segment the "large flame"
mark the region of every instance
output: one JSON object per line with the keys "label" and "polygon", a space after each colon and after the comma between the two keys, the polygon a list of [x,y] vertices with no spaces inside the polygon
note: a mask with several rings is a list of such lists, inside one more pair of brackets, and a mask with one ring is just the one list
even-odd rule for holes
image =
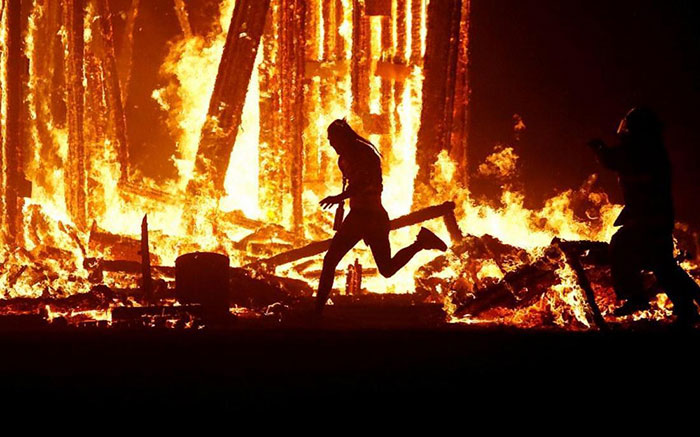
{"label": "large flame", "polygon": [[[85,136],[91,159],[87,170],[94,206],[89,215],[92,232],[139,240],[142,215],[148,214],[153,259],[161,265],[172,265],[177,255],[196,250],[226,252],[237,266],[256,257],[234,243],[252,231],[222,218],[239,213],[252,221],[281,216],[280,226],[292,231],[291,201],[286,203],[284,212],[266,210],[258,194],[277,189],[279,181],[266,178],[269,169],[261,168],[259,154],[271,145],[260,142],[261,110],[261,66],[265,61],[275,66],[277,54],[258,51],[224,185],[224,196],[203,199],[192,219],[185,218],[186,189],[193,177],[197,152],[235,4],[234,0],[227,0],[220,4],[217,24],[207,36],[186,31],[172,41],[159,72],[168,84],[152,91],[152,97],[167,115],[167,124],[176,139],[176,152],[172,159],[177,170],[177,179],[162,182],[137,177],[141,190],[155,194],[146,196],[125,188],[117,151],[118,140],[108,125]],[[350,65],[353,57],[353,8],[358,2],[343,0],[332,5],[333,27],[324,21],[325,1],[308,1],[307,24],[316,41],[307,41],[307,68],[329,69],[331,73],[310,74],[305,80],[304,165],[304,233],[293,243],[331,235],[332,213],[318,211],[318,199],[341,189],[334,155],[326,140],[326,128],[334,119],[346,117],[383,152],[384,191],[382,200],[391,218],[406,214],[414,210],[414,181],[417,175],[416,146],[420,122],[428,0],[392,1],[392,14],[405,16],[406,33],[400,46],[396,21],[384,16],[368,17],[368,114],[354,114]],[[43,59],[55,36],[46,33],[49,12],[47,2],[34,2],[24,34],[24,52],[29,62],[27,92],[23,102],[29,114],[26,177],[32,181],[32,196],[23,203],[23,235],[19,245],[5,240],[0,255],[0,298],[76,295],[91,290],[85,265],[87,258],[111,258],[110,249],[92,243],[90,231],[76,228],[67,209],[64,177],[69,147],[67,124],[52,115],[48,64]],[[516,177],[518,155],[512,145],[501,145],[478,168],[478,176],[502,181],[503,188],[499,202],[486,202],[476,198],[456,181],[457,165],[445,151],[438,156],[431,181],[440,199],[425,199],[425,204],[452,200],[457,203],[456,215],[462,232],[477,237],[489,235],[529,253],[534,260],[554,239],[608,241],[614,231],[613,222],[621,206],[609,203],[604,193],[565,191],[548,200],[540,210],[526,209],[522,192],[509,182]],[[541,313],[548,312],[560,326],[590,327],[583,295],[570,265],[563,264],[556,270],[557,282],[538,302],[517,311],[492,314],[490,319],[516,324],[541,323]],[[84,33],[86,65],[93,65],[83,78],[90,104],[106,106],[105,91],[96,89],[93,82],[105,68],[92,53],[101,35],[94,3],[86,2]],[[419,268],[437,256],[423,251],[391,280],[370,274],[362,284],[374,293],[414,293]],[[489,259],[474,267],[476,281],[500,281],[509,269]],[[474,262],[468,254],[451,256],[449,263],[436,276],[457,281],[464,265]],[[7,131],[6,51],[0,52],[3,102],[0,106],[0,130]],[[344,270],[357,259],[366,267],[374,266],[370,251],[361,243],[337,268]],[[418,226],[394,231],[390,238],[394,251],[415,241]],[[68,315],[111,321],[108,311],[61,311],[48,307],[49,318]],[[380,73],[380,64],[390,59],[406,68],[405,78]],[[303,279],[315,287],[316,281],[292,265],[280,267],[275,273]],[[660,319],[668,316],[668,302],[662,294],[653,310],[641,317]],[[595,212],[595,218],[578,215],[574,205],[582,194]],[[128,288],[134,280],[106,274],[105,285]],[[446,240],[451,238],[442,222],[435,221],[424,224]],[[381,118],[386,126],[381,134],[373,130],[368,117]],[[447,290],[442,290],[444,308],[451,314],[456,310]],[[59,28],[64,56],[68,56],[67,29]],[[6,13],[0,23],[0,40],[8,40]],[[519,135],[526,127],[519,115],[515,129]],[[279,9],[280,1],[272,0],[272,10]],[[335,32],[332,45],[323,44]],[[178,18],[185,21],[184,10],[179,10]]]}

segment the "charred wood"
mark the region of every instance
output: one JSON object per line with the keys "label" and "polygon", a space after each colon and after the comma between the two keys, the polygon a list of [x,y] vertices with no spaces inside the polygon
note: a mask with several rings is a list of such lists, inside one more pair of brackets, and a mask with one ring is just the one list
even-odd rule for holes
{"label": "charred wood", "polygon": [[125,25],[121,41],[119,56],[117,60],[117,67],[121,93],[121,102],[127,102],[129,85],[131,74],[133,51],[133,43],[134,29],[139,7],[139,0],[131,0],[130,5],[127,12]]}
{"label": "charred wood", "polygon": [[[595,295],[581,261],[581,253],[583,248],[581,242],[566,242],[555,238],[551,244],[559,246],[566,256],[568,262],[577,275],[578,284],[584,292],[593,320],[600,329],[606,329],[607,325],[597,304],[595,299]],[[598,246],[604,244],[607,250],[607,244],[603,243],[598,243]]]}
{"label": "charred wood", "polygon": [[21,223],[20,186],[23,179],[21,168],[22,128],[22,71],[24,66],[22,44],[22,1],[8,1],[4,8],[7,32],[5,62],[5,77],[1,79],[6,85],[6,96],[0,95],[6,116],[5,131],[0,135],[2,142],[2,149],[0,159],[0,167],[4,174],[0,175],[0,187],[2,191],[2,197],[0,207],[2,230],[6,233],[7,241],[12,242],[19,240]]}
{"label": "charred wood", "polygon": [[454,83],[454,90],[452,123],[449,130],[450,134],[450,155],[457,165],[457,181],[466,188],[468,181],[468,169],[467,156],[470,93],[469,76],[469,46],[470,16],[471,0],[462,0],[459,30],[459,38],[457,44],[456,76]]}
{"label": "charred wood", "polygon": [[292,151],[291,156],[290,185],[292,197],[292,221],[295,233],[301,234],[303,223],[303,207],[302,203],[304,148],[303,140],[304,116],[304,93],[305,39],[303,38],[305,29],[305,2],[300,0],[281,0],[281,27],[279,36],[281,91],[280,95],[282,119],[282,146],[287,147]]}
{"label": "charred wood", "polygon": [[[433,166],[441,150],[449,150],[455,98],[455,86],[458,52],[458,48],[462,43],[460,39],[460,27],[462,7],[462,0],[446,0],[438,2],[429,2],[427,13],[427,32],[424,65],[423,97],[420,128],[418,134],[416,159],[419,166],[417,181],[425,187],[429,187]],[[421,187],[416,192],[417,199],[421,197]]]}
{"label": "charred wood", "polygon": [[84,53],[84,9],[83,0],[65,0],[63,4],[63,20],[67,35],[66,60],[66,77],[67,97],[66,101],[68,126],[68,156],[64,168],[64,174],[67,208],[77,227],[82,229],[86,226],[87,212],[87,182],[84,139],[83,134],[84,108],[83,67]]}
{"label": "charred wood", "polygon": [[111,13],[106,0],[96,0],[102,38],[102,62],[104,66],[103,71],[110,116],[114,125],[114,135],[117,142],[117,159],[120,165],[121,171],[121,179],[125,181],[128,177],[128,145],[126,133],[126,120],[124,111],[122,95],[115,53],[114,38]]}
{"label": "charred wood", "polygon": [[140,244],[141,264],[141,286],[144,296],[149,300],[152,296],[152,286],[151,269],[150,252],[148,234],[148,226],[147,215],[144,215],[141,226],[141,240]]}

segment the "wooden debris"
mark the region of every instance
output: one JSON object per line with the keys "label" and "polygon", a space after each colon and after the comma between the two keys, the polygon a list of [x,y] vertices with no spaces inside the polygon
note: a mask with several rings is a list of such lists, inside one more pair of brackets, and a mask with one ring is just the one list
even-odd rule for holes
{"label": "wooden debris", "polygon": [[466,315],[477,316],[485,311],[496,307],[512,309],[524,307],[532,303],[550,289],[559,280],[556,272],[558,265],[556,261],[558,251],[551,251],[542,258],[531,264],[526,264],[511,272],[506,273],[502,280],[497,283],[483,289],[479,289],[468,295],[459,303],[455,314],[460,317]]}
{"label": "wooden debris", "polygon": [[561,241],[556,237],[551,244],[559,246],[566,256],[567,260],[572,268],[576,273],[579,286],[584,292],[594,323],[601,329],[606,329],[607,325],[595,300],[595,295],[580,259],[583,251],[589,251],[592,249],[599,249],[603,244],[607,252],[607,243],[585,242],[590,244],[585,245],[578,241],[572,242]]}
{"label": "wooden debris", "polygon": [[98,253],[102,256],[106,255],[114,259],[130,260],[140,262],[141,260],[140,252],[141,248],[141,242],[134,238],[110,233],[99,228],[96,222],[93,222],[88,242],[88,249],[93,253]]}

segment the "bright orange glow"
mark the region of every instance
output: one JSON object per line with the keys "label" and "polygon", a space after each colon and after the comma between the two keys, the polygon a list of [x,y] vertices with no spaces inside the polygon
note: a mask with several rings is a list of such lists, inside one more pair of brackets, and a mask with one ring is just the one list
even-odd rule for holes
{"label": "bright orange glow", "polygon": [[[288,168],[275,180],[260,159],[264,151],[283,146],[262,140],[266,112],[260,102],[278,90],[264,89],[265,63],[279,74],[279,52],[258,50],[224,184],[224,192],[204,198],[193,213],[187,211],[188,185],[195,176],[195,163],[236,1],[228,0],[220,4],[218,24],[209,36],[183,32],[168,43],[165,60],[158,70],[164,86],[148,92],[167,115],[166,124],[176,142],[173,161],[178,177],[160,182],[139,176],[136,169],[129,184],[125,185],[110,113],[86,129],[87,175],[90,201],[88,229],[80,229],[72,220],[66,203],[69,136],[67,124],[54,117],[39,54],[50,37],[42,33],[47,14],[42,2],[34,2],[23,37],[25,54],[29,61],[26,104],[28,136],[26,176],[32,183],[32,195],[22,204],[23,233],[19,245],[3,240],[0,250],[0,299],[65,297],[89,292],[96,285],[86,264],[89,259],[110,260],[118,256],[92,240],[99,232],[133,242],[140,240],[141,218],[148,214],[150,248],[154,266],[173,266],[178,255],[194,251],[214,251],[228,254],[234,267],[243,266],[257,259],[332,236],[333,212],[319,210],[318,200],[341,191],[336,156],[327,141],[326,127],[335,119],[344,118],[382,151],[384,179],[383,204],[392,219],[419,209],[414,203],[415,181],[419,168],[416,157],[423,98],[424,61],[410,58],[418,34],[421,54],[425,54],[427,0],[414,9],[410,0],[403,3],[406,33],[399,47],[396,23],[382,27],[391,17],[369,16],[364,79],[367,114],[354,113],[353,53],[360,42],[353,40],[353,0],[341,0],[335,30],[323,19],[327,1],[312,1],[306,13],[317,41],[307,41],[306,77],[302,77],[304,94],[304,118],[299,120],[304,152],[302,191],[304,231],[292,237],[265,235],[266,248],[258,252],[239,242],[258,231],[247,222],[278,226],[291,235],[293,227],[292,194],[284,192],[282,211],[270,210],[260,199],[289,185]],[[576,213],[577,193],[569,189],[547,200],[541,209],[525,208],[524,195],[508,182],[517,178],[518,154],[512,145],[500,145],[477,167],[477,176],[503,182],[499,202],[487,203],[476,198],[457,181],[459,166],[445,150],[438,155],[433,171],[434,198],[420,199],[423,207],[450,200],[456,202],[456,219],[463,234],[476,237],[490,236],[525,252],[531,261],[539,259],[554,239],[608,241],[615,230],[613,223],[622,206],[611,204],[604,193],[590,192],[584,200],[597,213],[593,220]],[[449,286],[440,285],[432,299],[441,302],[453,322],[476,323],[484,322],[531,326],[543,325],[546,312],[550,325],[574,329],[591,329],[588,307],[572,266],[560,260],[554,269],[555,281],[535,302],[515,310],[496,309],[474,317],[460,317]],[[467,284],[471,292],[481,284],[496,284],[527,261],[506,265],[494,259],[478,259],[474,254],[448,252],[445,264],[432,275],[446,284]],[[372,272],[362,279],[363,287],[374,293],[414,293],[421,268],[442,254],[424,250],[390,280]],[[47,318],[112,322],[112,308],[67,310],[46,304]],[[302,280],[315,287],[322,256],[315,256],[308,267],[299,266],[309,260],[280,265],[274,274]],[[85,52],[94,57],[101,31],[95,7],[88,1],[84,23]],[[7,54],[0,51],[1,92],[0,132],[7,129]],[[361,242],[337,267],[344,271],[357,259],[366,268],[375,267],[370,250]],[[670,301],[660,293],[652,309],[634,317],[662,321],[670,317]],[[390,238],[394,252],[414,242],[420,225],[392,231]],[[116,289],[136,288],[137,277],[105,272],[100,283]],[[108,106],[105,91],[95,89],[92,82],[100,75],[85,72],[86,102]],[[423,224],[448,242],[451,236],[441,219]],[[400,73],[383,73],[378,65],[391,61]],[[67,29],[60,30],[64,55],[69,57]],[[323,42],[334,32],[336,48],[331,54]],[[7,22],[0,21],[0,41],[8,40]],[[279,16],[280,0],[272,0],[273,16]],[[275,20],[271,37],[276,38],[281,23]],[[596,286],[601,295],[611,294],[610,287]],[[524,131],[525,125],[518,115],[516,131]],[[602,310],[608,315],[612,307],[606,300]],[[397,16],[398,1],[392,1],[392,14]],[[687,269],[698,268],[692,259],[684,265]],[[279,87],[280,77],[272,76],[273,87]],[[270,223],[270,217],[282,217],[278,223]],[[336,288],[341,289],[343,280],[336,279]],[[141,305],[135,297],[129,306]],[[246,313],[238,307],[233,313]]]}

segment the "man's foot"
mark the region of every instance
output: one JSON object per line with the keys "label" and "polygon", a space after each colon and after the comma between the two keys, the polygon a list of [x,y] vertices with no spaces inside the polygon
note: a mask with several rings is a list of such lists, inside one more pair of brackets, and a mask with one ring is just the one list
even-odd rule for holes
{"label": "man's foot", "polygon": [[436,249],[444,252],[447,248],[447,244],[431,231],[423,227],[422,226],[416,240],[421,246],[424,249]]}
{"label": "man's foot", "polygon": [[639,311],[643,311],[649,309],[651,306],[647,298],[630,298],[625,301],[624,304],[617,308],[613,311],[613,315],[617,317],[629,316]]}

